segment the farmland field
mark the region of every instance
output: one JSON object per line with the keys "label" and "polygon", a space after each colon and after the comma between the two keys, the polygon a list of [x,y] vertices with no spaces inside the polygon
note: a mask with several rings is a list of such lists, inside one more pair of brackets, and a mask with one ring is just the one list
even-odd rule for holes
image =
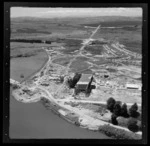
{"label": "farmland field", "polygon": [[55,60],[54,58],[53,63],[59,64],[65,66],[69,63],[72,58],[73,57],[61,57],[56,59]]}

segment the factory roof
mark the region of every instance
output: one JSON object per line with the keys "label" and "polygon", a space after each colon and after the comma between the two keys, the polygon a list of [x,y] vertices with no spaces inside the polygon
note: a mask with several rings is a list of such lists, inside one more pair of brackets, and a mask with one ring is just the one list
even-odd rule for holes
{"label": "factory roof", "polygon": [[86,84],[90,82],[92,75],[90,74],[82,74],[80,79],[77,84],[81,83]]}

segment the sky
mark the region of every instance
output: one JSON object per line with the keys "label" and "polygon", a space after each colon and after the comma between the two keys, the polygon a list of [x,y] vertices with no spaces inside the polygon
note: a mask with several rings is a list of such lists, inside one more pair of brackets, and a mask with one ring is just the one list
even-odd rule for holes
{"label": "sky", "polygon": [[88,17],[97,16],[132,16],[142,16],[142,9],[140,8],[128,8],[122,7],[116,8],[112,7],[114,8],[63,8],[59,7],[55,8],[49,7],[51,8],[37,8],[19,7],[12,7],[11,9],[10,16],[13,17],[22,17],[26,16],[37,17],[46,17],[50,18],[61,17],[81,17],[90,16]]}

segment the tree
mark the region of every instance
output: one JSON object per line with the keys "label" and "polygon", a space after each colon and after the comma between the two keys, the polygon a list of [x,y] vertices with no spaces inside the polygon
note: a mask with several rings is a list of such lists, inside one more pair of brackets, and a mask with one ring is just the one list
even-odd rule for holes
{"label": "tree", "polygon": [[135,118],[139,117],[140,113],[138,111],[137,113],[138,107],[137,103],[136,103],[134,104],[133,104],[129,110],[129,114],[130,116]]}
{"label": "tree", "polygon": [[74,93],[76,95],[78,95],[79,91],[79,89],[75,88]]}
{"label": "tree", "polygon": [[19,88],[19,86],[15,84],[13,84],[12,87],[14,90]]}
{"label": "tree", "polygon": [[72,86],[74,87],[81,77],[81,74],[78,73],[77,72],[73,78],[73,81]]}
{"label": "tree", "polygon": [[120,116],[121,114],[121,107],[120,103],[118,103],[116,102],[113,109],[113,113],[117,116]]}
{"label": "tree", "polygon": [[118,105],[122,106],[122,102],[120,101],[116,101],[116,104],[120,104]]}
{"label": "tree", "polygon": [[111,116],[111,123],[115,125],[118,125],[117,116],[113,113]]}
{"label": "tree", "polygon": [[127,105],[124,103],[121,108],[121,113],[120,113],[122,117],[128,118],[129,116],[127,108]]}
{"label": "tree", "polygon": [[138,110],[138,106],[137,103],[135,103],[130,107],[133,109],[137,111]]}
{"label": "tree", "polygon": [[60,83],[63,83],[64,81],[64,77],[62,76],[60,76]]}
{"label": "tree", "polygon": [[71,78],[68,78],[67,83],[70,88],[74,87],[73,86],[73,82]]}
{"label": "tree", "polygon": [[81,74],[77,73],[76,73],[74,77],[72,78],[74,79],[70,78],[68,80],[68,84],[70,88],[74,88],[76,84],[79,80],[81,76]]}
{"label": "tree", "polygon": [[138,132],[139,131],[139,127],[138,126],[134,124],[130,124],[129,126],[128,124],[128,129],[133,132]]}
{"label": "tree", "polygon": [[107,109],[111,111],[112,112],[113,112],[114,106],[116,102],[115,99],[114,100],[111,96],[107,101]]}

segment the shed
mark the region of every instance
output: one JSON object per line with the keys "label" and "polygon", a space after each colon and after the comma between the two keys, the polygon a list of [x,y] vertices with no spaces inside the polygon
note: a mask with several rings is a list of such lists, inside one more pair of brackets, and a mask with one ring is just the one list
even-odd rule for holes
{"label": "shed", "polygon": [[131,84],[127,83],[126,86],[126,88],[131,89],[137,89],[141,90],[141,86],[137,84]]}

